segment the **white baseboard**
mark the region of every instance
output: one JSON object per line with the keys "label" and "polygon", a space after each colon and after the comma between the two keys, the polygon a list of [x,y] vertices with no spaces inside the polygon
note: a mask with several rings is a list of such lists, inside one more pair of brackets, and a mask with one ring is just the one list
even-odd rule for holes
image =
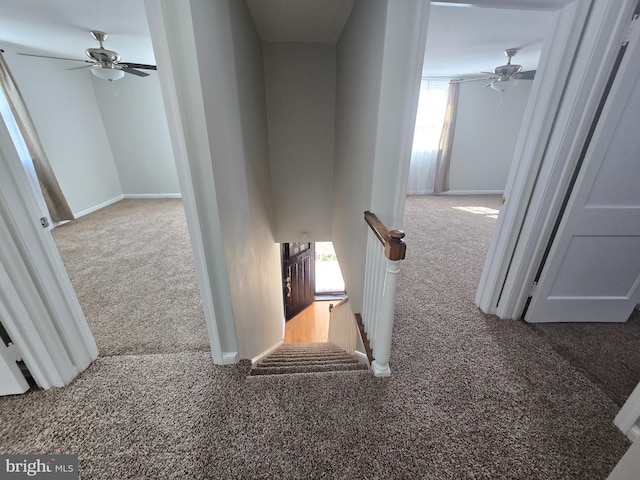
{"label": "white baseboard", "polygon": [[133,199],[148,199],[169,198],[182,198],[182,193],[164,193],[162,194],[124,194],[122,198]]}
{"label": "white baseboard", "polygon": [[[158,198],[182,198],[182,193],[167,193],[165,194],[122,194],[93,206],[73,213],[75,218],[79,218],[94,212],[111,205],[123,199],[128,198],[144,199],[145,198],[151,199]],[[53,228],[63,225],[69,221],[65,221],[54,224]]]}
{"label": "white baseboard", "polygon": [[251,362],[252,366],[254,366],[274,351],[284,343],[284,340],[282,340],[269,349],[260,354],[253,358],[252,358]]}
{"label": "white baseboard", "polygon": [[86,215],[94,212],[106,207],[119,201],[123,199],[123,195],[118,196],[104,202],[98,204],[83,210],[74,213],[74,218],[79,218]]}
{"label": "white baseboard", "polygon": [[229,365],[238,363],[239,359],[238,352],[223,352],[223,364],[225,365]]}
{"label": "white baseboard", "polygon": [[353,356],[357,361],[366,365],[370,367],[367,355],[364,353],[357,350],[356,350],[353,355]]}

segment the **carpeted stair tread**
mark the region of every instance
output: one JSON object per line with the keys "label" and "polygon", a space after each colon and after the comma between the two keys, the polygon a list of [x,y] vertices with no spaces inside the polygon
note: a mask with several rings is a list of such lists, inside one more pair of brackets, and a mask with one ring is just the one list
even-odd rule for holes
{"label": "carpeted stair tread", "polygon": [[274,367],[257,367],[251,370],[251,375],[266,375],[287,374],[298,373],[329,372],[349,371],[360,370],[368,370],[366,366],[356,361],[355,363],[343,364],[329,364],[323,365],[319,364],[307,366],[305,365],[297,365]]}
{"label": "carpeted stair tread", "polygon": [[327,341],[325,342],[314,342],[292,343],[286,343],[282,344],[279,348],[283,349],[298,348],[313,348],[311,349],[320,348],[331,348],[335,349],[340,347],[331,342]]}
{"label": "carpeted stair tread", "polygon": [[[280,356],[303,355],[315,354],[320,355],[343,355],[347,353],[338,347],[332,345],[328,346],[298,346],[290,347],[285,344],[270,354],[269,356]],[[312,345],[316,344],[308,344]]]}
{"label": "carpeted stair tread", "polygon": [[331,354],[326,354],[314,352],[309,352],[306,354],[301,353],[289,355],[271,355],[267,357],[270,361],[271,360],[294,361],[298,359],[307,359],[312,358],[325,359],[332,360],[330,359],[352,358],[352,357],[344,352],[340,354],[335,353]]}
{"label": "carpeted stair tread", "polygon": [[345,364],[357,362],[357,360],[350,358],[326,359],[311,358],[307,359],[299,359],[293,362],[291,361],[277,361],[279,360],[271,361],[272,360],[261,362],[260,367],[272,366],[276,367],[281,366],[294,365],[309,365],[340,364]]}
{"label": "carpeted stair tread", "polygon": [[340,348],[332,344],[285,344],[280,346],[277,352],[287,353],[292,352],[324,351],[325,352],[344,352]]}
{"label": "carpeted stair tread", "polygon": [[351,358],[349,355],[344,352],[340,353],[333,353],[311,352],[306,353],[286,354],[279,354],[268,356],[269,360],[273,360],[294,361],[298,359],[307,359],[312,357],[315,358],[332,360],[330,359]]}
{"label": "carpeted stair tread", "polygon": [[367,366],[359,362],[346,352],[335,345],[328,343],[302,344],[286,344],[282,345],[251,370],[251,375],[265,375],[296,374],[320,372],[335,372],[361,370],[368,370]]}

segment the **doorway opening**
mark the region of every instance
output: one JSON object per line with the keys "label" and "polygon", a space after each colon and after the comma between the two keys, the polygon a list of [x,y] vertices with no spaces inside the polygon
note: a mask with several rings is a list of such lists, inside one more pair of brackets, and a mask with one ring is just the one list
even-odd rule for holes
{"label": "doorway opening", "polygon": [[165,354],[186,351],[206,351],[210,349],[202,303],[182,200],[170,198],[126,198],[54,229],[51,233],[102,356],[137,354]]}
{"label": "doorway opening", "polygon": [[[149,181],[146,185],[141,181],[126,195],[125,185],[131,186],[137,178],[135,172],[123,177],[111,175],[118,167],[117,151],[110,158],[98,147],[97,154],[86,159],[84,164],[104,173],[99,185],[108,185],[95,194],[81,179],[95,180],[93,176],[84,177],[82,172],[70,182],[63,183],[65,196],[85,208],[75,208],[73,221],[54,222],[49,214],[30,154],[6,95],[0,90],[0,114],[10,133],[10,138],[17,153],[37,204],[42,224],[50,233],[101,356],[132,354],[149,354],[210,349],[186,221],[176,174],[169,169],[161,175],[139,177]],[[153,187],[151,177],[173,194],[147,194]],[[101,119],[97,126],[104,129],[105,142],[113,137],[114,129],[109,129]],[[133,97],[141,88],[134,83],[121,90]],[[79,112],[79,118],[91,115],[93,106]],[[152,91],[148,98],[162,104],[161,98]],[[97,83],[93,92],[98,99],[102,85]],[[99,136],[101,131],[93,123],[88,126]],[[68,164],[74,164],[73,149]],[[69,170],[55,164],[65,174]],[[95,108],[106,107],[99,102]]]}
{"label": "doorway opening", "polygon": [[335,251],[332,242],[315,242],[315,300],[331,300],[344,298],[345,294],[345,285]]}
{"label": "doorway opening", "polygon": [[283,273],[284,287],[283,292],[285,311],[285,343],[320,343],[328,341],[329,317],[329,306],[336,303],[346,296],[345,285],[332,242],[298,243],[282,244]]}
{"label": "doorway opening", "polygon": [[[424,217],[436,222],[439,216],[451,219],[442,223],[445,229],[458,224],[462,230],[478,223],[478,232],[469,231],[469,238],[485,238],[484,223],[474,221],[480,218],[495,225],[510,171],[514,163],[514,154],[529,102],[540,59],[545,46],[540,33],[553,31],[559,10],[524,10],[513,8],[485,8],[459,9],[454,3],[441,2],[431,7],[426,45],[407,192],[411,195],[429,195],[435,192],[448,197],[437,199],[406,198],[405,209],[423,209]],[[519,49],[514,60],[529,75],[509,83],[514,88],[501,90],[491,83],[496,81],[495,70],[511,59],[504,58],[512,45],[527,45]],[[484,37],[481,31],[473,31],[477,25],[508,23],[519,26],[525,17],[532,30],[503,30],[498,38]],[[449,29],[452,24],[463,26],[468,34],[462,42],[459,37],[460,29]],[[474,42],[478,51],[471,56],[464,42]],[[443,91],[447,91],[446,108],[442,109]],[[441,110],[438,122],[430,116]],[[480,253],[486,256],[488,245]],[[433,134],[434,125],[438,126],[437,134]]]}

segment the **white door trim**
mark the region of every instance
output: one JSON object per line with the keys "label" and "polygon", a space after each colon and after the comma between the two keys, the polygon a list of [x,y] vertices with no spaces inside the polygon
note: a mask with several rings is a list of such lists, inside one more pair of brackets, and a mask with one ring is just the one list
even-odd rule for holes
{"label": "white door trim", "polygon": [[[397,158],[398,162],[395,169],[395,183],[390,183],[396,191],[392,213],[393,217],[387,220],[393,229],[402,226],[411,158],[411,154],[425,52],[430,8],[430,3],[421,1],[411,3],[405,2],[392,2],[389,6],[387,22],[387,29],[395,27],[411,32],[412,40],[408,45],[387,34],[384,50],[403,54],[385,54],[380,92],[379,108],[384,114],[380,116],[378,123],[376,152],[381,152],[379,157],[383,163],[388,163],[388,158]],[[383,211],[372,204],[374,211]],[[407,63],[406,58],[413,59]]]}
{"label": "white door trim", "polygon": [[503,318],[518,318],[522,312],[555,220],[564,198],[564,193],[573,173],[571,163],[575,164],[616,57],[620,40],[626,27],[625,18],[630,19],[634,0],[609,0],[594,2],[593,11],[589,14],[590,2],[576,0],[561,10],[553,39],[545,47],[538,70],[543,76],[532,91],[523,126],[514,154],[514,165],[509,174],[505,191],[506,202],[501,211],[492,240],[476,297],[476,303],[485,313],[494,313]]}
{"label": "white door trim", "polygon": [[4,341],[0,341],[0,396],[19,394],[26,392],[29,388],[28,382],[26,380],[16,362],[16,356],[10,347],[5,345]]}
{"label": "white door trim", "polygon": [[[640,173],[634,151],[637,132],[636,122],[640,98],[640,49],[637,35],[628,45],[623,58],[619,54],[635,4],[635,0],[619,11],[619,36],[611,35],[613,54],[621,59],[600,117],[592,122],[593,134],[576,153],[576,158],[584,157],[550,249],[525,317],[526,322],[564,321],[625,322],[640,299],[637,256],[637,245],[624,247],[625,240],[633,242],[639,233],[638,200],[627,199],[622,206],[616,199],[619,192],[638,190],[636,181],[624,186],[614,179],[613,169],[625,173],[624,177],[636,180]],[[578,245],[586,246],[622,256],[624,267],[607,269],[616,262],[605,253],[596,257],[607,260],[597,264],[598,258],[584,260],[584,253],[577,257]],[[626,268],[635,273],[622,284],[617,284]],[[598,201],[592,201],[591,191],[600,191]],[[574,174],[575,167],[568,174]]]}
{"label": "white door trim", "polygon": [[14,343],[20,350],[25,362],[36,382],[42,388],[58,387],[66,385],[97,358],[98,350],[56,247],[49,231],[41,227],[39,219],[42,214],[4,120],[0,121],[0,320]]}
{"label": "white door trim", "polygon": [[530,290],[541,263],[570,183],[603,95],[635,6],[635,0],[622,0],[611,2],[597,2],[594,6],[573,66],[572,73],[575,77],[569,80],[566,90],[538,177],[522,229],[521,239],[516,246],[513,262],[506,279],[504,292],[495,314],[503,318],[519,318],[524,310]]}
{"label": "white door trim", "polygon": [[545,43],[523,120],[521,130],[515,149],[512,163],[506,183],[504,196],[507,201],[501,208],[485,263],[475,300],[477,305],[486,313],[494,313],[505,281],[526,213],[536,177],[553,124],[570,68],[587,16],[590,2],[576,0],[559,11],[555,29],[551,40]]}
{"label": "white door trim", "polygon": [[633,442],[637,440],[640,436],[640,382],[634,390],[616,416],[613,423]]}
{"label": "white door trim", "polygon": [[[239,359],[230,291],[222,240],[222,235],[206,125],[206,119],[202,101],[202,92],[197,71],[197,60],[194,39],[185,33],[192,24],[189,5],[166,0],[145,0],[145,7],[153,45],[174,154],[200,289],[213,362],[217,364],[236,363]],[[167,23],[185,25],[181,32],[168,31]],[[178,42],[190,42],[184,46]],[[173,34],[171,45],[168,38]]]}

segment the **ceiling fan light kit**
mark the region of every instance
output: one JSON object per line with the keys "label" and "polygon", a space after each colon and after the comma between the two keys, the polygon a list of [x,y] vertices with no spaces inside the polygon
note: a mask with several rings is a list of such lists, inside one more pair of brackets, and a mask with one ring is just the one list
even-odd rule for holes
{"label": "ceiling fan light kit", "polygon": [[510,79],[504,80],[498,79],[490,84],[491,88],[498,91],[502,93],[503,92],[511,89],[518,85],[519,80],[515,79]]}
{"label": "ceiling fan light kit", "polygon": [[95,76],[102,79],[112,82],[119,79],[124,78],[125,72],[119,69],[99,66],[92,66],[91,69],[91,73]]}

